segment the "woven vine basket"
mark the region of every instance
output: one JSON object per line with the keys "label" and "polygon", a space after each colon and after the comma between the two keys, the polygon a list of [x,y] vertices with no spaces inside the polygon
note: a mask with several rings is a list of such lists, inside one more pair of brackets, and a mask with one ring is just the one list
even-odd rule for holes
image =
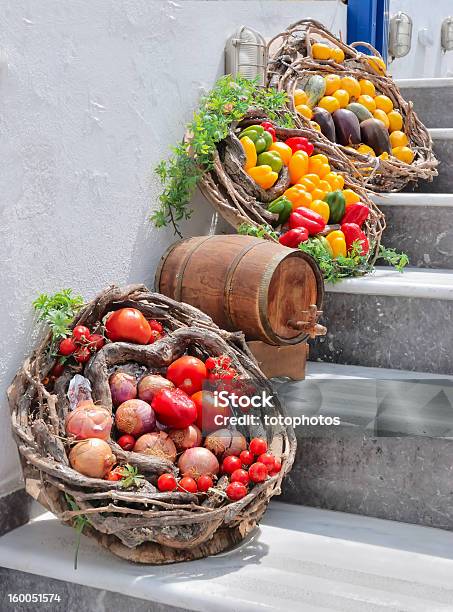
{"label": "woven vine basket", "polygon": [[[297,88],[303,86],[311,75],[316,74],[323,76],[335,74],[369,80],[374,84],[376,91],[389,97],[393,103],[395,109],[399,110],[403,119],[403,130],[408,138],[410,147],[416,153],[413,161],[410,165],[392,156],[388,159],[374,158],[357,152],[338,144],[334,144],[321,134],[321,139],[330,144],[330,148],[339,149],[346,155],[363,177],[366,185],[375,191],[384,192],[399,191],[410,183],[415,183],[420,179],[431,181],[437,174],[436,167],[438,163],[432,151],[432,140],[427,130],[414,111],[412,102],[405,101],[392,78],[388,75],[373,62],[373,56],[382,59],[377,50],[367,43],[359,42],[347,45],[328,31],[321,23],[310,19],[304,19],[292,25],[272,39],[269,43],[268,85],[287,92],[289,106],[298,124],[309,127],[309,121],[295,110],[294,93]],[[338,63],[332,59],[322,60],[313,58],[312,45],[316,42],[330,43],[343,50],[345,57],[344,62]],[[370,51],[371,56],[358,51],[356,47],[364,47]]]}
{"label": "woven vine basket", "polygon": [[[225,477],[220,478],[215,488],[208,493],[158,492],[155,485],[159,474],[177,471],[175,465],[167,460],[132,452],[125,452],[113,439],[108,442],[118,462],[135,466],[144,477],[141,485],[126,489],[118,482],[87,477],[71,468],[67,456],[69,446],[64,425],[69,406],[66,394],[69,382],[77,370],[90,380],[93,392],[93,400],[111,408],[112,404],[108,381],[109,375],[118,365],[137,364],[152,372],[163,372],[172,361],[186,353],[205,358],[209,355],[228,354],[241,377],[273,395],[272,389],[247,350],[242,334],[225,332],[217,327],[208,316],[195,308],[150,291],[141,285],[122,288],[112,287],[105,290],[79,312],[72,325],[85,324],[93,330],[100,330],[103,318],[108,312],[124,307],[137,307],[146,317],[159,320],[165,327],[166,335],[151,345],[108,342],[85,366],[67,367],[51,389],[46,381],[55,359],[49,354],[51,335],[46,335],[18,372],[8,392],[14,434],[21,458],[27,491],[66,524],[74,526],[74,521],[82,515],[88,520],[82,532],[116,555],[134,562],[160,564],[196,559],[217,553],[239,542],[253,529],[264,513],[271,497],[280,493],[281,478],[290,470],[294,457],[296,444],[293,429],[276,426],[265,428],[264,424],[242,429],[243,434],[265,436],[272,449],[281,454],[283,467],[280,473],[257,485],[240,501],[230,503],[222,493]],[[276,416],[283,411],[274,395],[274,407],[265,413]]]}
{"label": "woven vine basket", "polygon": [[[238,132],[247,126],[267,120],[263,112],[252,108],[239,124],[232,124],[227,138],[218,145],[212,170],[202,176],[199,188],[212,205],[227,222],[237,229],[244,223],[257,227],[264,224],[271,225],[278,217],[267,210],[268,203],[282,195],[289,186],[289,177],[286,168],[281,171],[279,179],[271,189],[265,191],[251,179],[244,169],[245,155],[241,144],[237,137]],[[321,153],[327,155],[332,170],[343,175],[346,188],[351,189],[357,193],[370,210],[370,214],[363,228],[368,237],[370,248],[368,255],[368,263],[373,264],[378,254],[382,234],[385,228],[385,216],[370,198],[369,192],[361,183],[360,175],[341,149],[334,146],[318,132],[302,124],[296,129],[280,128],[275,121],[277,139],[283,141],[288,138],[300,136],[308,138],[314,144],[314,154]],[[338,226],[326,226],[325,235]],[[274,240],[269,234],[267,238]]]}

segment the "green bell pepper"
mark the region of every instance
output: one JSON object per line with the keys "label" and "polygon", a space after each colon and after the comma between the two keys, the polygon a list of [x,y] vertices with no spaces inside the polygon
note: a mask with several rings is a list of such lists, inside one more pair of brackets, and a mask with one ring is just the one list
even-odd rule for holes
{"label": "green bell pepper", "polygon": [[254,143],[256,148],[257,154],[259,154],[267,150],[271,146],[273,142],[272,135],[268,132],[263,129],[262,126],[251,126],[239,134],[239,140],[245,136],[249,137]]}
{"label": "green bell pepper", "polygon": [[260,154],[257,159],[257,165],[270,165],[273,171],[279,173],[282,168],[283,164],[282,159],[280,155],[277,151],[267,151]]}
{"label": "green bell pepper", "polygon": [[328,223],[331,224],[338,224],[344,216],[346,208],[346,203],[345,198],[342,191],[338,190],[333,192],[329,192],[324,199],[329,205],[330,213]]}
{"label": "green bell pepper", "polygon": [[268,207],[268,211],[279,215],[276,225],[283,225],[288,219],[292,211],[292,204],[290,200],[284,196],[282,196],[269,203]]}

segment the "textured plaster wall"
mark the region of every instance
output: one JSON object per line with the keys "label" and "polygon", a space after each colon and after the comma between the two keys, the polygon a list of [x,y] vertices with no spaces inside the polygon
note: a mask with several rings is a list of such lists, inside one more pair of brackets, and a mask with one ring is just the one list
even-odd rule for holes
{"label": "textured plaster wall", "polygon": [[[16,450],[11,437],[5,390],[33,340],[32,300],[40,292],[50,292],[70,286],[88,298],[109,283],[152,282],[156,262],[173,238],[171,231],[156,230],[146,221],[160,188],[151,170],[180,136],[201,91],[223,73],[223,43],[239,24],[248,24],[269,37],[301,17],[315,16],[336,30],[345,27],[345,7],[336,2],[272,1],[232,1],[73,0],[64,3],[59,0],[2,0],[0,17],[0,45],[9,59],[0,74],[0,254],[1,270],[0,335],[0,495],[19,486],[19,470]],[[208,231],[211,219],[209,208],[197,198],[195,219],[184,228],[186,235]]]}

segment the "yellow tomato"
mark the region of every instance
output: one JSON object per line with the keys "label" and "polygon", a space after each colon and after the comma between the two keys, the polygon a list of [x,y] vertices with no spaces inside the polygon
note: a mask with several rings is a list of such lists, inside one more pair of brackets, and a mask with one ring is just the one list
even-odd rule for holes
{"label": "yellow tomato", "polygon": [[398,159],[408,164],[411,164],[414,158],[415,154],[409,147],[405,146],[399,146],[392,149],[392,154]]}
{"label": "yellow tomato", "polygon": [[361,93],[363,95],[367,95],[373,97],[375,96],[375,87],[373,83],[370,80],[366,79],[360,79],[359,82]]}
{"label": "yellow tomato", "polygon": [[367,94],[359,95],[358,102],[361,104],[366,108],[372,113],[376,110],[376,105],[374,100],[371,96]]}
{"label": "yellow tomato", "polygon": [[315,130],[319,132],[321,131],[321,127],[320,126],[317,122],[313,121],[310,121],[310,126]]}
{"label": "yellow tomato", "polygon": [[388,152],[384,152],[378,156],[380,159],[387,160],[389,159],[389,155]]}
{"label": "yellow tomato", "polygon": [[389,120],[387,114],[381,109],[376,109],[373,114],[374,118],[380,120],[388,130],[389,126]]}
{"label": "yellow tomato", "polygon": [[325,77],[325,82],[326,86],[325,93],[326,96],[330,96],[341,87],[341,79],[339,75],[335,74],[330,74]]}
{"label": "yellow tomato", "polygon": [[354,204],[360,201],[360,197],[357,193],[350,189],[346,189],[344,190],[343,191],[343,196],[345,197],[346,205],[347,206]]}
{"label": "yellow tomato", "polygon": [[402,147],[406,146],[409,142],[408,138],[404,132],[400,131],[395,131],[391,133],[389,137],[392,148],[401,147]]}
{"label": "yellow tomato", "polygon": [[353,77],[348,76],[341,79],[341,88],[346,90],[349,94],[350,98],[354,98],[358,99],[361,94],[361,90],[359,82]]}
{"label": "yellow tomato", "polygon": [[349,94],[346,90],[342,89],[338,89],[337,91],[333,93],[333,97],[337,99],[341,108],[345,108],[348,105],[349,101]]}
{"label": "yellow tomato", "polygon": [[332,50],[328,45],[321,43],[316,43],[312,45],[312,54],[313,58],[318,59],[325,60],[330,59]]}
{"label": "yellow tomato", "polygon": [[383,95],[379,95],[374,98],[374,99],[376,106],[376,108],[381,110],[385,112],[386,114],[391,112],[393,109],[393,103],[391,99],[387,96]]}
{"label": "yellow tomato", "polygon": [[390,126],[389,128],[390,132],[399,131],[402,129],[403,125],[403,120],[401,115],[399,111],[395,110],[393,110],[388,113],[388,117]]}
{"label": "yellow tomato", "polygon": [[364,155],[369,155],[373,157],[376,157],[376,153],[375,152],[370,146],[363,144],[362,144],[357,148],[357,152]]}
{"label": "yellow tomato", "polygon": [[334,172],[329,172],[324,178],[324,180],[328,182],[330,186],[332,191],[341,190],[343,189],[344,184],[344,180],[343,176]]}
{"label": "yellow tomato", "polygon": [[[312,199],[315,200],[323,200],[325,197],[327,192],[322,189],[318,188],[315,188],[311,193]],[[329,190],[330,192],[330,187]]]}
{"label": "yellow tomato", "polygon": [[309,106],[304,104],[300,104],[302,105],[298,105],[295,107],[297,112],[302,115],[306,118],[310,120],[313,116],[313,112]]}
{"label": "yellow tomato", "polygon": [[331,57],[334,61],[338,63],[342,63],[345,59],[345,55],[342,49],[341,49],[337,47],[331,50]]}
{"label": "yellow tomato", "polygon": [[326,110],[331,113],[333,113],[340,108],[340,106],[339,102],[335,97],[331,96],[325,96],[321,98],[322,99],[318,102],[318,106],[325,109]]}
{"label": "yellow tomato", "polygon": [[296,89],[294,93],[294,102],[295,106],[299,105],[303,105],[307,103],[308,96],[306,92],[304,90],[300,89]]}
{"label": "yellow tomato", "polygon": [[292,150],[290,146],[280,141],[275,141],[277,142],[273,142],[269,150],[278,152],[283,161],[284,165],[288,166],[290,161],[293,154]]}

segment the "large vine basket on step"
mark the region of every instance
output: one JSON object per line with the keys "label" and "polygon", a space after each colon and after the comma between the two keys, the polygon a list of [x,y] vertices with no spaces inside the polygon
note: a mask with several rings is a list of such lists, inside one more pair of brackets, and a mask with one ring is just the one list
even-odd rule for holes
{"label": "large vine basket on step", "polygon": [[[208,172],[204,173],[200,181],[200,189],[212,205],[229,224],[238,229],[245,223],[258,228],[271,225],[277,220],[278,216],[268,211],[267,206],[271,201],[281,196],[290,185],[287,168],[283,168],[278,180],[272,188],[267,190],[262,189],[244,170],[245,156],[242,146],[237,136],[241,130],[250,125],[262,122],[268,118],[259,109],[251,109],[241,122],[232,124],[227,138],[220,142],[214,155],[213,168]],[[301,136],[309,139],[314,145],[314,154],[321,153],[327,155],[332,170],[343,175],[346,188],[353,190],[369,208],[371,214],[363,226],[371,247],[367,256],[370,266],[374,263],[377,257],[382,234],[385,228],[385,218],[383,214],[370,198],[368,190],[363,187],[359,172],[354,167],[342,150],[331,143],[318,132],[300,124],[297,130],[275,126],[277,139],[283,141],[290,137]],[[326,226],[325,235],[337,227]],[[276,239],[268,233],[265,237],[272,240]]]}
{"label": "large vine basket on step", "polygon": [[[310,76],[317,74],[324,76],[335,74],[369,80],[374,84],[376,91],[389,97],[395,108],[400,111],[403,119],[403,130],[408,138],[411,149],[416,153],[411,165],[392,156],[387,159],[365,155],[344,146],[332,143],[322,135],[318,135],[321,140],[344,153],[365,179],[365,184],[373,190],[382,192],[399,191],[409,183],[415,183],[420,179],[431,181],[437,174],[436,167],[438,163],[433,153],[431,137],[413,109],[413,103],[405,101],[400,91],[391,77],[386,74],[381,56],[376,49],[367,43],[359,42],[347,45],[328,31],[321,23],[310,19],[304,19],[292,25],[272,39],[269,43],[268,85],[287,92],[289,106],[295,117],[298,124],[309,127],[309,121],[295,110],[294,93],[297,88],[303,87]],[[313,44],[321,42],[337,47],[344,52],[345,59],[339,64],[333,59],[320,60],[313,57]],[[358,51],[356,47],[363,47],[369,50],[372,55],[367,55]]]}
{"label": "large vine basket on step", "polygon": [[[83,532],[116,555],[134,562],[162,564],[195,559],[217,553],[239,542],[257,523],[264,513],[271,496],[279,494],[282,478],[290,469],[294,458],[296,442],[292,428],[265,427],[264,423],[244,428],[243,434],[265,436],[272,448],[282,453],[282,469],[280,473],[257,485],[240,501],[231,502],[222,494],[223,478],[209,493],[157,492],[156,481],[160,474],[176,471],[174,464],[164,459],[125,451],[113,440],[107,441],[118,461],[135,467],[143,477],[142,484],[124,489],[119,482],[87,477],[71,468],[67,456],[69,444],[65,431],[65,418],[69,409],[67,395],[68,385],[77,368],[69,367],[50,387],[47,381],[55,360],[49,350],[52,338],[50,332],[42,340],[18,372],[8,392],[13,430],[21,458],[27,491],[66,524],[75,526],[75,520],[84,518]],[[148,318],[156,319],[164,325],[166,335],[149,346],[120,342],[109,342],[95,354],[85,366],[79,365],[77,370],[91,381],[93,400],[113,409],[108,376],[118,365],[137,364],[152,372],[161,372],[175,359],[186,353],[205,358],[209,355],[228,355],[240,376],[273,396],[272,388],[260,371],[247,349],[242,334],[225,332],[217,327],[210,318],[197,309],[150,291],[141,285],[122,288],[111,287],[101,293],[78,313],[72,325],[82,324],[97,332],[102,328],[102,319],[108,312],[125,307],[137,308]],[[274,396],[274,406],[265,413],[277,417],[283,410]]]}

